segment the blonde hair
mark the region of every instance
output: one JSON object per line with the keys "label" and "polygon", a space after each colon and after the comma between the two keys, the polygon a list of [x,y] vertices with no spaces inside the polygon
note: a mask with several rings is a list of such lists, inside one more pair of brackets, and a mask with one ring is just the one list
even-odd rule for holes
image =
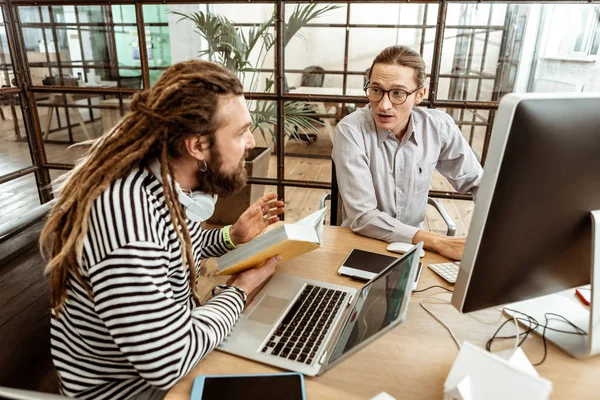
{"label": "blonde hair", "polygon": [[167,176],[173,174],[170,159],[181,157],[185,150],[184,139],[198,135],[209,135],[211,146],[214,141],[214,134],[220,122],[216,117],[220,95],[242,95],[243,87],[237,77],[227,69],[212,63],[201,61],[188,61],[173,65],[164,72],[152,88],[136,94],[131,104],[131,111],[107,134],[91,142],[90,150],[69,174],[64,184],[62,194],[53,208],[41,234],[40,243],[42,251],[50,257],[45,271],[49,276],[51,304],[57,315],[66,299],[68,274],[72,273],[92,297],[91,289],[82,276],[78,267],[82,265],[83,244],[88,231],[89,216],[94,200],[117,179],[127,176],[133,169],[148,164],[153,158],[161,161],[161,172],[165,201],[178,238],[182,246],[182,262],[189,267],[191,291],[196,299],[196,271],[192,252],[190,235],[185,222],[185,215],[178,201],[173,179],[169,185]]}
{"label": "blonde hair", "polygon": [[386,48],[379,53],[374,60],[368,72],[368,80],[370,81],[372,71],[375,64],[386,64],[403,66],[413,68],[415,72],[414,76],[418,87],[421,88],[425,86],[426,72],[425,62],[419,53],[409,47],[401,45],[394,45]]}

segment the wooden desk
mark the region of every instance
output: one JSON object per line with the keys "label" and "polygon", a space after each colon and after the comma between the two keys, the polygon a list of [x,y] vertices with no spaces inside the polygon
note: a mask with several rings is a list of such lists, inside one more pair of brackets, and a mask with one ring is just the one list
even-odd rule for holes
{"label": "wooden desk", "polygon": [[[61,94],[55,93],[50,93],[48,102],[43,105],[49,105],[46,117],[47,121],[45,130],[43,133],[44,140],[48,140],[49,135],[54,112],[55,108],[58,116],[59,111],[59,107],[66,107],[70,117],[73,115],[80,126],[87,140],[93,139],[89,132],[80,110],[78,107],[69,107],[69,105],[74,105],[79,100],[84,100],[98,96],[95,94],[66,94],[64,99]],[[101,81],[98,83],[88,84],[84,87],[101,88],[110,88],[118,86],[116,81]],[[103,120],[103,127],[104,125],[104,118]]]}
{"label": "wooden desk", "polygon": [[[413,295],[406,320],[386,334],[322,375],[316,378],[306,377],[307,399],[368,399],[383,391],[398,399],[441,399],[444,382],[458,351],[447,331],[420,307],[419,301],[434,293]],[[353,234],[347,228],[324,226],[324,247],[278,266],[278,272],[288,273],[309,278],[357,287],[362,285],[337,275],[336,270],[353,247],[388,254],[385,243]],[[580,360],[572,358],[549,344],[546,362],[537,368],[539,374],[553,382],[553,399],[590,399],[599,397],[598,382],[600,378],[600,357]],[[452,306],[445,304],[426,304],[429,308],[449,326],[461,342],[465,340],[483,347],[503,319],[499,311],[489,310],[467,315],[460,314]],[[217,351],[214,351],[194,368],[190,374],[171,389],[165,399],[189,399],[194,376],[203,374],[275,373],[278,369]],[[541,338],[530,335],[523,347],[532,362],[541,360],[543,349]],[[445,283],[425,266],[421,277],[419,288]],[[425,264],[446,261],[443,257],[429,251],[423,260]],[[207,293],[217,278],[205,278],[201,293]],[[506,341],[493,346],[495,350],[512,347],[514,341]],[[506,334],[514,335],[514,327],[507,327]],[[438,295],[448,299],[450,295]],[[215,267],[208,265],[209,272]]]}
{"label": "wooden desk", "polygon": [[59,113],[59,107],[65,107],[70,117],[73,115],[80,126],[87,140],[92,139],[87,128],[81,112],[78,108],[73,108],[68,106],[75,104],[76,100],[84,98],[80,95],[76,98],[74,94],[65,94],[64,99],[61,94],[50,93],[48,103],[49,106],[46,115],[46,128],[43,134],[44,141],[48,139],[55,109],[58,117]]}

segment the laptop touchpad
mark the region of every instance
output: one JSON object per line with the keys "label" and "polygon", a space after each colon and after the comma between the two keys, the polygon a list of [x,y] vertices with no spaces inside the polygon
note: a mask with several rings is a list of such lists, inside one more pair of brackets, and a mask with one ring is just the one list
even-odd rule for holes
{"label": "laptop touchpad", "polygon": [[290,300],[268,295],[266,295],[261,301],[254,309],[247,319],[265,324],[273,324],[280,315],[282,311],[288,304]]}

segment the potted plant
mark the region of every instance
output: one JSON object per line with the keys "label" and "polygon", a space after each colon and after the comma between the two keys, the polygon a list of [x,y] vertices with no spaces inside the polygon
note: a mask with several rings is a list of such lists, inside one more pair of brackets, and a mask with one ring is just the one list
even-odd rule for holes
{"label": "potted plant", "polygon": [[[173,12],[184,20],[193,21],[196,31],[207,43],[207,49],[200,51],[199,56],[208,56],[209,61],[222,65],[236,73],[244,85],[249,78],[249,90],[254,92],[258,89],[260,71],[264,64],[268,53],[275,44],[274,36],[271,32],[275,19],[274,13],[267,21],[250,27],[247,34],[226,17],[215,13],[198,11],[189,14]],[[286,138],[300,139],[321,132],[315,126],[322,126],[323,122],[315,117],[316,113],[307,102],[296,101],[284,103],[284,134]],[[264,194],[264,185],[248,185],[242,191],[227,198],[220,198],[216,206],[215,211],[209,222],[217,224],[230,224],[236,221],[239,216],[247,207]],[[256,132],[260,133],[266,144],[276,143],[277,137],[274,128],[277,122],[276,103],[272,101],[254,100],[247,103],[255,126]],[[315,4],[296,6],[285,25],[284,38],[284,47],[297,34],[301,35],[300,30],[310,21],[340,6],[334,5],[319,7]],[[251,151],[246,160],[246,169],[250,177],[267,177],[269,162],[272,149],[268,147],[257,147]],[[264,82],[264,91],[269,92],[274,86],[273,72]],[[249,60],[258,51],[255,64]]]}
{"label": "potted plant", "polygon": [[[189,14],[173,12],[184,20],[189,20],[193,22],[196,28],[196,32],[207,42],[207,49],[200,51],[199,56],[208,56],[209,61],[217,63],[235,72],[244,85],[250,78],[249,90],[255,92],[259,84],[259,75],[268,54],[275,44],[274,35],[269,31],[273,26],[275,19],[274,13],[267,21],[250,27],[247,34],[226,17],[218,14],[199,11]],[[301,139],[301,135],[316,134],[321,132],[314,126],[322,126],[323,122],[315,117],[316,113],[306,102],[286,102],[284,109],[284,131],[286,138]],[[302,37],[300,30],[312,20],[324,14],[329,11],[341,7],[337,5],[331,5],[319,7],[315,4],[302,5],[298,4],[294,9],[285,25],[283,41],[285,47],[295,35]],[[273,128],[277,122],[275,103],[271,101],[258,100],[249,102],[249,109],[256,127],[267,144],[269,136],[276,143],[276,134]],[[264,81],[264,91],[269,92],[274,85],[273,74]],[[254,66],[250,60],[250,55],[258,52]]]}

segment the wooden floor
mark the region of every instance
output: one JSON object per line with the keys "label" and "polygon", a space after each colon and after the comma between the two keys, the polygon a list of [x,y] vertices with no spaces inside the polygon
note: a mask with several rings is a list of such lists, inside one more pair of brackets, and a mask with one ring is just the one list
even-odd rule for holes
{"label": "wooden floor", "polygon": [[[0,224],[40,204],[33,173],[0,185]],[[27,141],[17,141],[14,134],[12,119],[0,122],[0,176],[32,165]],[[308,180],[326,182],[331,182],[331,159],[292,157],[285,158],[285,179]],[[288,187],[284,190],[287,210],[285,219],[291,223],[315,211],[318,207],[320,199],[329,191],[326,190]],[[473,205],[471,201],[451,200],[441,200],[442,204],[457,226],[457,235],[465,235],[471,220]],[[46,158],[49,162],[73,164],[83,153],[84,149],[79,147],[71,147],[67,144],[53,143],[45,143]],[[327,134],[321,134],[316,142],[309,145],[290,141],[286,145],[286,152],[328,156],[331,152],[331,142]],[[425,228],[434,232],[445,233],[445,226],[439,215],[432,207],[428,206]],[[432,183],[432,190],[453,190],[445,178],[436,173]],[[277,168],[277,158],[273,155],[270,162],[268,178],[276,178]],[[50,134],[52,141],[69,139],[65,131]],[[73,129],[75,140],[85,139],[78,125]],[[65,172],[60,170],[51,170],[51,176],[54,181]],[[95,132],[100,130],[99,121],[89,125],[89,131]],[[276,192],[276,186],[268,186],[265,192]],[[22,135],[24,135],[24,127],[20,123]],[[8,119],[11,112],[6,112]]]}

